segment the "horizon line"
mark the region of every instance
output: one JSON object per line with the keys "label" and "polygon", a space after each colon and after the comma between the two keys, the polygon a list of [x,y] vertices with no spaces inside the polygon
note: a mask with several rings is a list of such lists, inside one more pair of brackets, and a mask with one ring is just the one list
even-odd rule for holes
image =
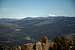
{"label": "horizon line", "polygon": [[20,19],[29,18],[27,17],[33,18],[44,17],[75,17],[75,16],[26,16],[24,17],[0,17],[0,19],[7,19],[5,18],[10,19]]}

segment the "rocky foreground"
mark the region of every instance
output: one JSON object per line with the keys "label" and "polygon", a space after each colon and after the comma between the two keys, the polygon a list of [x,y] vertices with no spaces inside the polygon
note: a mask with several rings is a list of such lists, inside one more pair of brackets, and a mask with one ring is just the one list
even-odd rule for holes
{"label": "rocky foreground", "polygon": [[41,38],[41,40],[39,40],[33,43],[32,42],[30,43],[23,44],[19,45],[15,45],[11,46],[5,45],[0,44],[0,50],[74,50],[75,48],[75,41],[74,37],[68,39],[68,38],[61,37],[57,37],[53,40],[48,40],[47,36],[43,36],[45,37]]}

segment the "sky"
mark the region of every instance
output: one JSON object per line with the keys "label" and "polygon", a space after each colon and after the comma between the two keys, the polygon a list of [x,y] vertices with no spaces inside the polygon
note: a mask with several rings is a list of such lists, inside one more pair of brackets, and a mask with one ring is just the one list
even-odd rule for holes
{"label": "sky", "polygon": [[19,18],[17,19],[28,17],[35,17],[42,16],[40,17],[53,16],[64,16],[75,17],[75,0],[0,0],[0,18]]}

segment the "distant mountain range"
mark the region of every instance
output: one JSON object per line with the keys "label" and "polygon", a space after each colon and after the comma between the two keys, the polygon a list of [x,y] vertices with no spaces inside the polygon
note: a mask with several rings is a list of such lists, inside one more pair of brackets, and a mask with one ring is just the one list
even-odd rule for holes
{"label": "distant mountain range", "polygon": [[0,19],[0,41],[5,41],[10,40],[8,41],[13,41],[18,40],[16,41],[30,40],[36,40],[37,38],[37,40],[43,36],[46,35],[50,38],[48,39],[52,39],[56,37],[57,36],[62,36],[71,34],[75,34],[75,17],[66,17],[61,16],[57,17],[38,17],[34,18],[28,17],[20,20],[12,19]]}

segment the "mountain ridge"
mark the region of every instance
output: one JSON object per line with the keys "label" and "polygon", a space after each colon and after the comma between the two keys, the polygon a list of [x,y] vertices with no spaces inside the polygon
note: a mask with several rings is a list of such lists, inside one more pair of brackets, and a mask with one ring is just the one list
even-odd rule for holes
{"label": "mountain ridge", "polygon": [[[9,37],[11,37],[10,39],[12,38],[12,39],[17,39],[17,40],[24,40],[24,38],[25,36],[30,36],[32,39],[37,39],[38,40],[42,35],[47,35],[49,37],[49,39],[52,39],[55,38],[56,36],[63,36],[63,35],[67,35],[67,34],[75,33],[75,17],[64,17],[64,16],[61,16],[61,17],[36,17],[36,18],[30,18],[30,17],[19,20],[14,20],[12,19],[12,20],[4,21],[5,19],[3,21],[4,21],[4,24],[3,25],[6,25],[7,24],[9,25],[10,24],[10,26],[8,26],[9,28],[8,30],[10,30],[11,29],[11,27],[14,27],[13,29],[14,31],[13,31],[13,34],[12,31],[7,31],[11,33],[6,33],[5,31],[3,37],[4,37],[4,35],[6,36],[6,39],[8,35],[9,35]],[[0,18],[0,22],[2,22],[3,23]],[[2,34],[1,31],[0,34]],[[6,34],[9,34],[6,36]],[[11,21],[10,23],[9,21]],[[24,35],[26,35],[24,36]],[[1,24],[0,24],[1,25]],[[2,27],[2,26],[1,27]],[[4,27],[4,26],[3,26]],[[6,26],[7,27],[7,26]],[[15,27],[14,26],[15,26]],[[1,37],[1,36],[0,37]],[[39,38],[38,37],[39,37]]]}

